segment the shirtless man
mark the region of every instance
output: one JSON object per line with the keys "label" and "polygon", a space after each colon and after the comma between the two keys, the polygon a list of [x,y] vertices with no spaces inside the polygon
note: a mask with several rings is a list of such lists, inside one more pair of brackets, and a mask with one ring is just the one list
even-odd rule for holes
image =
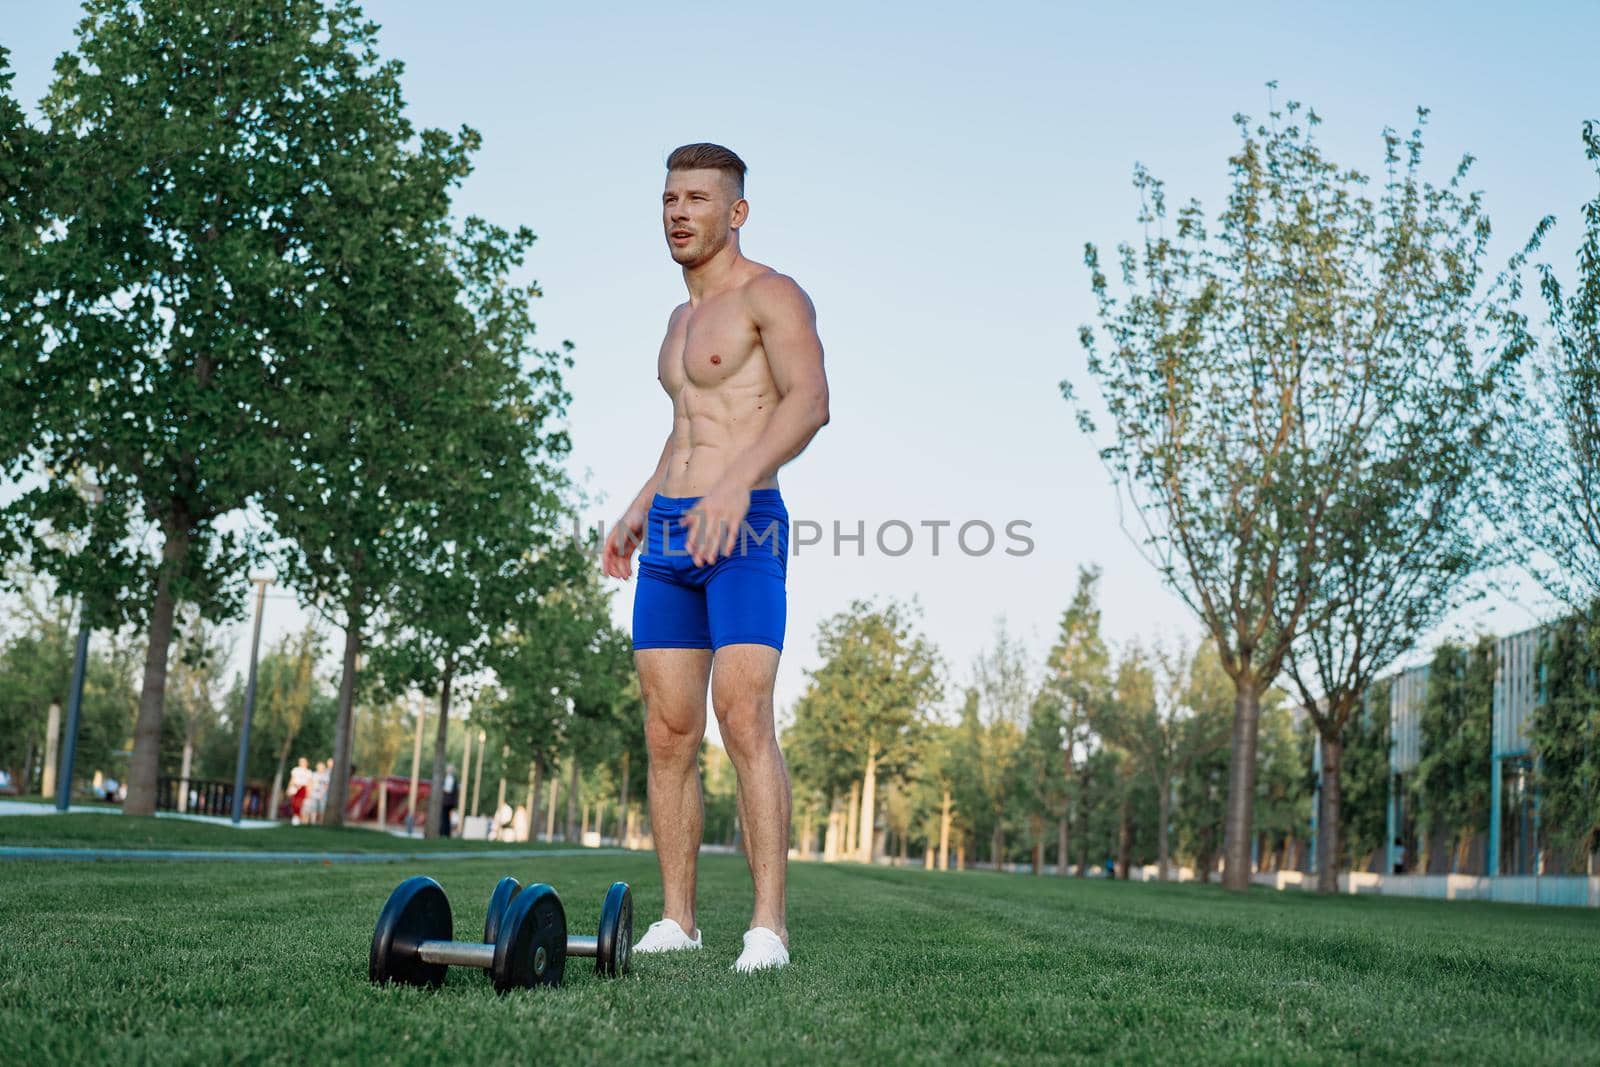
{"label": "shirtless man", "polygon": [[635,657],[645,703],[651,824],[663,881],[664,911],[633,950],[640,953],[700,948],[701,936],[695,922],[696,863],[704,823],[698,755],[705,730],[707,682],[723,741],[737,774],[739,811],[755,893],[754,912],[735,969],[744,972],[785,965],[789,961],[785,895],[791,791],[774,724],[773,691],[785,627],[788,517],[775,476],[828,421],[828,392],[812,303],[795,281],[740,254],[739,232],[750,211],[743,194],[745,163],[729,149],[693,143],[671,153],[662,201],[664,230],[671,256],[681,267],[690,299],[672,312],[658,359],[658,378],[673,403],[673,425],[650,476],[606,541],[602,568],[613,578],[631,577],[633,548],[642,544],[633,620]]}

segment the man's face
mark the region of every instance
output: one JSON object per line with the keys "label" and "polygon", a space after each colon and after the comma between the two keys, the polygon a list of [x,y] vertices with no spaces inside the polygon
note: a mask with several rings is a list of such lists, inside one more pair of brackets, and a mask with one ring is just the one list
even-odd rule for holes
{"label": "man's face", "polygon": [[671,256],[681,266],[692,267],[708,261],[727,245],[747,214],[747,204],[739,195],[732,179],[721,170],[669,170],[662,199],[664,231]]}

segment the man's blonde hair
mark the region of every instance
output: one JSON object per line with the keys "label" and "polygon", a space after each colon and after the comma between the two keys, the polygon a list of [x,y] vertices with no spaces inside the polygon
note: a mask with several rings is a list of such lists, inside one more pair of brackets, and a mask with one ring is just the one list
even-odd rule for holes
{"label": "man's blonde hair", "polygon": [[668,156],[666,166],[668,171],[711,169],[721,171],[730,177],[741,199],[744,195],[744,179],[748,169],[745,162],[733,151],[723,146],[711,143],[694,143],[678,147]]}

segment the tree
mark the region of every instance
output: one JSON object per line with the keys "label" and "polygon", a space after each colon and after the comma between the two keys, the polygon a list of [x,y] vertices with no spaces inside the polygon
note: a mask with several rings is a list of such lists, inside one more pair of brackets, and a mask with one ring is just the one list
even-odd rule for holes
{"label": "tree", "polygon": [[[1356,321],[1345,333],[1344,358],[1327,384],[1352,400],[1343,408],[1339,441],[1350,450],[1337,493],[1326,510],[1323,541],[1310,591],[1312,625],[1295,634],[1286,666],[1322,739],[1321,827],[1340,827],[1341,735],[1376,678],[1461,603],[1463,581],[1488,561],[1491,542],[1478,519],[1490,488],[1489,448],[1498,418],[1495,409],[1522,345],[1485,360],[1480,354],[1499,332],[1508,338],[1521,334],[1514,313],[1499,304],[1509,284],[1505,275],[1484,287],[1482,263],[1491,231],[1478,194],[1463,191],[1470,156],[1441,187],[1420,178],[1424,110],[1405,141],[1392,131],[1385,132],[1387,179],[1380,202],[1351,212],[1349,224],[1377,271],[1343,271],[1337,283],[1345,296],[1335,313]],[[1336,833],[1319,837],[1318,889],[1336,893],[1340,849]]]}
{"label": "tree", "polygon": [[187,811],[188,787],[198,745],[205,732],[216,725],[220,717],[220,690],[224,671],[235,644],[221,628],[207,623],[198,613],[191,612],[183,619],[177,635],[178,659],[169,676],[169,697],[179,714],[182,736],[179,776],[178,811]]}
{"label": "tree", "polygon": [[911,761],[920,725],[928,709],[942,698],[941,664],[936,648],[914,628],[920,609],[891,599],[881,605],[861,599],[818,624],[818,652],[823,665],[808,672],[808,689],[796,708],[796,721],[786,737],[799,750],[797,763],[806,777],[836,787],[849,765],[862,771],[862,795],[856,858],[869,863],[875,854],[877,800],[876,793],[880,775],[892,778],[903,775]]}
{"label": "tree", "polygon": [[451,507],[441,475],[463,456],[458,439],[479,416],[476,393],[457,384],[474,366],[460,349],[474,337],[470,310],[456,300],[463,286],[452,269],[447,218],[450,190],[469,172],[468,155],[480,143],[476,132],[464,129],[457,139],[433,129],[415,136],[394,92],[382,126],[372,128],[374,162],[363,173],[363,226],[340,234],[342,271],[327,289],[323,314],[337,317],[342,326],[338,359],[327,359],[302,372],[311,401],[297,408],[290,438],[297,446],[262,502],[284,542],[279,569],[304,602],[344,633],[337,724],[325,823],[341,824],[349,769],[359,657],[373,617],[383,613],[418,545],[419,516]]}
{"label": "tree", "polygon": [[538,288],[511,283],[535,237],[524,228],[513,233],[477,219],[468,219],[453,258],[463,284],[462,299],[471,312],[472,332],[459,349],[460,371],[453,383],[463,405],[477,413],[451,441],[450,463],[433,470],[432,504],[416,510],[411,560],[396,584],[385,646],[374,654],[386,676],[438,691],[441,710],[434,748],[434,785],[429,798],[428,834],[436,834],[443,809],[443,782],[452,686],[489,665],[496,645],[541,591],[557,587],[570,574],[570,555],[553,551],[560,525],[568,513],[568,480],[558,465],[571,446],[561,421],[568,398],[560,376],[572,361],[566,350],[542,353],[531,346],[535,328],[527,309]]}
{"label": "tree", "polygon": [[[19,437],[4,432],[6,469],[38,471],[43,480],[5,508],[14,538],[37,537],[40,529],[106,528],[109,546],[92,567],[51,565],[66,592],[83,595],[96,611],[118,610],[142,622],[149,635],[125,810],[142,815],[154,811],[169,651],[177,603],[190,603],[211,619],[235,613],[253,528],[223,521],[270,487],[295,447],[296,414],[316,399],[312,369],[346,346],[345,307],[333,295],[353,265],[344,255],[392,189],[385,183],[398,108],[398,65],[378,62],[374,27],[350,0],[275,0],[227,7],[186,0],[88,0],[75,51],[57,60],[55,81],[43,103],[54,159],[47,191],[48,223],[29,250],[25,290],[8,292],[31,309],[46,342],[15,350],[4,362],[0,408],[18,407]],[[65,489],[86,472],[105,495],[93,516]],[[141,548],[147,524],[154,555]]]}
{"label": "tree", "polygon": [[[1583,206],[1585,231],[1577,253],[1578,278],[1569,292],[1548,263],[1539,266],[1549,339],[1530,363],[1526,400],[1509,426],[1505,451],[1510,472],[1500,503],[1508,521],[1516,527],[1529,550],[1520,557],[1538,579],[1574,611],[1589,612],[1600,600],[1600,198],[1599,194]],[[1585,122],[1582,135],[1587,157],[1600,175],[1600,121]]]}
{"label": "tree", "polygon": [[[1134,767],[1147,776],[1155,787],[1157,804],[1156,830],[1158,877],[1162,882],[1168,879],[1173,789],[1190,764],[1226,747],[1229,735],[1224,721],[1216,715],[1200,714],[1188,698],[1196,687],[1194,676],[1201,657],[1180,645],[1177,649],[1157,646],[1148,654],[1134,644],[1124,654],[1116,670],[1116,699],[1103,703],[1092,719],[1099,734],[1128,754]],[[1215,657],[1208,657],[1200,669],[1211,668]]]}
{"label": "tree", "polygon": [[[1341,847],[1335,865],[1347,862],[1354,868],[1369,854],[1387,844],[1387,809],[1390,785],[1390,679],[1383,679],[1367,692],[1361,711],[1349,719],[1340,740],[1345,760],[1343,770],[1343,795],[1336,827]],[[1319,854],[1325,852],[1321,840],[1329,831],[1319,818]]]}
{"label": "tree", "polygon": [[363,731],[355,737],[355,760],[361,767],[369,769],[377,785],[377,818],[379,827],[388,826],[388,778],[394,774],[399,758],[411,742],[415,720],[409,701],[402,695],[372,703]]}
{"label": "tree", "polygon": [[[1543,693],[1531,723],[1532,746],[1538,757],[1535,774],[1539,795],[1541,834],[1558,852],[1566,852],[1575,860],[1570,866],[1592,874],[1595,853],[1600,847],[1600,684],[1600,605],[1552,624],[1541,644],[1538,661]],[[1564,865],[1556,855],[1546,866],[1560,872]]]}
{"label": "tree", "polygon": [[[1495,665],[1494,639],[1484,636],[1468,647],[1447,640],[1436,649],[1428,673],[1428,686],[1419,717],[1420,755],[1410,783],[1417,802],[1419,829],[1426,852],[1432,852],[1431,843],[1452,844],[1448,873],[1457,873],[1466,863],[1467,851],[1475,834],[1487,834],[1490,806],[1489,776],[1485,771],[1492,758],[1492,708]],[[1433,865],[1425,853],[1418,868],[1426,874]]]}
{"label": "tree", "polygon": [[[1432,492],[1405,480],[1434,473],[1425,451],[1436,444],[1419,412],[1384,407],[1404,399],[1428,400],[1418,385],[1428,374],[1455,391],[1436,400],[1455,420],[1441,430],[1448,447],[1437,468],[1460,480],[1471,420],[1456,414],[1475,392],[1456,375],[1481,335],[1474,287],[1487,226],[1477,195],[1459,191],[1466,163],[1442,189],[1419,180],[1420,137],[1405,142],[1385,131],[1389,180],[1375,203],[1364,174],[1335,166],[1316,144],[1317,113],[1292,102],[1259,127],[1237,115],[1242,147],[1229,160],[1233,187],[1214,236],[1197,201],[1179,210],[1170,233],[1163,185],[1140,166],[1133,181],[1142,198],[1143,247],[1118,246],[1125,300],[1113,295],[1094,245],[1085,250],[1103,338],[1086,325],[1081,338],[1116,435],[1101,455],[1142,523],[1142,542],[1166,581],[1202,620],[1235,687],[1224,883],[1235,891],[1247,888],[1261,697],[1281,672],[1297,634],[1331,634],[1329,646],[1345,650],[1352,599],[1386,586],[1410,598],[1412,578],[1440,573],[1453,580],[1462,567],[1454,544],[1414,570],[1391,567],[1422,524],[1435,531],[1460,514],[1455,482]],[[1361,678],[1371,677],[1370,656],[1338,658]],[[1419,500],[1427,518],[1411,522],[1404,505]],[[1094,416],[1080,403],[1079,422],[1092,432]],[[1440,366],[1407,374],[1406,367],[1437,360]],[[1410,436],[1383,440],[1398,425]]]}
{"label": "tree", "polygon": [[283,795],[286,771],[293,747],[307,721],[320,688],[315,669],[322,654],[323,637],[309,624],[297,635],[285,635],[261,658],[257,668],[257,701],[253,727],[259,740],[276,739],[277,747],[268,810],[268,818],[276,818]]}
{"label": "tree", "polygon": [[997,870],[1003,869],[1005,858],[1006,803],[1013,792],[1016,762],[1022,745],[1024,725],[1038,689],[1026,646],[1009,635],[1003,616],[997,620],[993,646],[978,653],[973,664],[973,688],[978,695],[978,720],[982,728],[977,740],[975,773],[992,821],[991,854]]}
{"label": "tree", "polygon": [[[1092,710],[1109,696],[1109,653],[1100,632],[1101,615],[1097,600],[1099,567],[1080,567],[1073,596],[1061,619],[1057,639],[1047,657],[1042,692],[1049,695],[1049,702],[1035,706],[1055,712],[1060,764],[1060,777],[1042,774],[1040,781],[1045,787],[1047,806],[1058,818],[1058,874],[1067,874],[1075,750],[1082,742]],[[1050,723],[1040,722],[1034,744],[1047,741]]]}

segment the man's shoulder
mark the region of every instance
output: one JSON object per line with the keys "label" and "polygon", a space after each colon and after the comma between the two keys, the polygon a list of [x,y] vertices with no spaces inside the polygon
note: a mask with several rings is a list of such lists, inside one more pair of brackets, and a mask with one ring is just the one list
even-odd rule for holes
{"label": "man's shoulder", "polygon": [[742,288],[752,313],[758,316],[810,307],[810,297],[794,278],[771,268],[767,268],[749,278]]}

